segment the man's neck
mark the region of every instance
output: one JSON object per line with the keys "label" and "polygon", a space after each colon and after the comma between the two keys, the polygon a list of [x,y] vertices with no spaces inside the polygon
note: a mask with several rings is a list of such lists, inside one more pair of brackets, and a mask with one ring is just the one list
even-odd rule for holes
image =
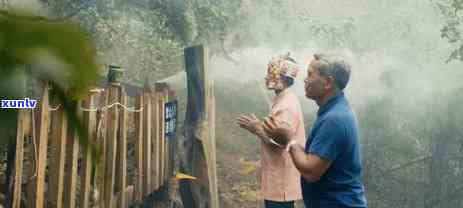
{"label": "man's neck", "polygon": [[328,103],[328,100],[337,94],[337,92],[339,91],[333,90],[329,92],[324,96],[318,100],[316,100],[317,105],[320,107],[326,104],[327,101]]}

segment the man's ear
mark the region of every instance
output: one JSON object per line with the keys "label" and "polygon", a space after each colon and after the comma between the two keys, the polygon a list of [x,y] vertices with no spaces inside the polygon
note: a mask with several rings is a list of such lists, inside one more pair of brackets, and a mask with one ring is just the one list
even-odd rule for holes
{"label": "man's ear", "polygon": [[322,77],[323,83],[323,88],[328,90],[329,89],[330,89],[332,85],[331,76],[324,76]]}
{"label": "man's ear", "polygon": [[326,79],[326,88],[329,89],[334,89],[336,87],[335,80],[333,76],[327,76]]}

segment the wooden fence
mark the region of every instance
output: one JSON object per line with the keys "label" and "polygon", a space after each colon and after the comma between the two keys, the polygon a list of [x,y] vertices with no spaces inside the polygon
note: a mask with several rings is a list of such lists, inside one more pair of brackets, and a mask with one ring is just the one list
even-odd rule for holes
{"label": "wooden fence", "polygon": [[18,121],[15,157],[12,186],[12,207],[49,207],[53,208],[96,207],[104,208],[123,207],[139,204],[150,194],[164,188],[174,173],[174,162],[176,122],[176,95],[165,83],[157,83],[152,91],[147,85],[133,96],[128,96],[123,87],[117,84],[109,84],[103,90],[92,89],[86,98],[79,102],[77,112],[88,131],[89,138],[97,140],[92,142],[98,145],[101,153],[99,158],[92,158],[89,144],[86,146],[79,144],[76,130],[67,122],[66,115],[59,103],[54,103],[49,94],[49,86],[44,83],[38,106],[33,110],[20,109]]}

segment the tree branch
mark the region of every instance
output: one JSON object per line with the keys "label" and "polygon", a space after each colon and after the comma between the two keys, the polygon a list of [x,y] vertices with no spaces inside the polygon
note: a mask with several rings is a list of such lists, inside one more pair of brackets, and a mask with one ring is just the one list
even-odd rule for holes
{"label": "tree branch", "polygon": [[392,167],[388,169],[381,171],[383,175],[409,166],[419,162],[427,160],[433,157],[431,156],[433,155],[423,155],[425,156],[421,156],[408,161],[401,164],[395,165]]}
{"label": "tree branch", "polygon": [[222,38],[220,41],[220,45],[222,53],[224,54],[224,58],[229,61],[233,63],[236,66],[240,65],[239,64],[239,62],[229,55],[229,54],[225,49],[224,45],[224,41]]}
{"label": "tree branch", "polygon": [[[434,156],[432,155],[424,155],[410,160],[401,164],[395,165],[388,169],[381,171],[381,172],[383,175],[391,172],[396,171],[401,169],[412,165],[419,162],[425,161],[432,158]],[[449,154],[442,157],[444,159],[450,160],[451,159],[458,159],[463,158],[463,155],[458,153],[454,153],[456,154]]]}

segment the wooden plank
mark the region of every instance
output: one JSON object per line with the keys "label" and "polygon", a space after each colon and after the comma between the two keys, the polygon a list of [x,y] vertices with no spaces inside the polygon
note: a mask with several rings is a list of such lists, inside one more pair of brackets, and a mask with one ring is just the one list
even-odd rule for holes
{"label": "wooden plank", "polygon": [[[175,119],[174,124],[174,134],[170,141],[170,155],[169,153],[170,158],[169,165],[170,163],[169,176],[169,183],[168,192],[169,208],[183,207],[182,200],[180,196],[179,181],[173,177],[176,172],[178,172],[180,163],[179,162],[179,155],[177,152],[178,146],[177,131],[178,111],[172,119]],[[177,100],[176,94],[173,90],[169,90],[169,101],[176,102]]]}
{"label": "wooden plank", "polygon": [[36,179],[32,189],[32,196],[30,196],[33,200],[31,205],[37,208],[45,207],[44,206],[45,178],[45,174],[47,162],[47,152],[48,138],[50,117],[49,106],[49,96],[48,83],[43,84],[43,89],[42,98],[40,104],[40,117],[38,125],[38,133],[37,150]]}
{"label": "wooden plank", "polygon": [[[104,195],[105,179],[106,155],[106,151],[107,147],[106,143],[107,131],[107,126],[106,121],[107,123],[108,110],[102,110],[98,116],[97,133],[97,143],[99,147],[99,152],[100,152],[96,169],[95,170],[95,175],[96,181],[95,183],[98,195],[95,203],[100,207],[105,207]],[[109,92],[105,89],[99,98],[100,100],[100,109],[108,105],[109,96]]]}
{"label": "wooden plank", "polygon": [[40,118],[40,110],[32,109],[30,114],[31,128],[31,140],[26,140],[25,149],[26,149],[24,153],[27,154],[24,158],[31,158],[30,161],[25,160],[24,162],[28,162],[25,172],[26,172],[26,179],[27,186],[26,193],[27,191],[26,198],[26,208],[34,208],[35,205],[34,202],[35,197],[34,192],[35,187],[36,179],[37,154],[36,145],[38,141],[37,136],[38,121]]}
{"label": "wooden plank", "polygon": [[[66,162],[65,169],[66,167],[65,183],[64,198],[64,202],[63,206],[67,208],[74,208],[76,204],[76,196],[78,169],[79,145],[79,139],[77,131],[75,128],[71,128],[68,133],[69,136],[67,140],[66,151]],[[77,104],[77,110],[76,110],[78,118],[82,118],[82,112],[80,109],[81,102],[79,101]]]}
{"label": "wooden plank", "polygon": [[152,190],[151,177],[151,135],[152,122],[151,118],[152,114],[152,106],[151,101],[152,103],[151,93],[149,87],[145,86],[143,93],[143,101],[144,103],[143,108],[147,111],[143,115],[143,146],[144,144],[143,151],[143,172],[142,170],[144,188],[143,186],[143,197],[147,196]]}
{"label": "wooden plank", "polygon": [[157,190],[162,187],[163,183],[163,175],[164,170],[163,167],[164,155],[165,157],[164,150],[164,141],[163,143],[164,135],[163,137],[164,131],[164,102],[164,97],[163,91],[166,86],[166,83],[155,83],[155,91],[154,95],[156,100],[154,101],[155,105],[153,105],[155,109],[154,111],[156,116],[154,120],[155,122],[154,129],[156,129],[156,135],[155,133],[156,138],[154,139],[155,145],[152,146],[155,148],[155,159],[156,167],[153,173],[154,178],[155,176],[155,181],[156,185],[153,189]]}
{"label": "wooden plank", "polygon": [[[106,150],[104,182],[104,188],[103,195],[105,207],[114,207],[113,203],[114,203],[113,197],[114,193],[116,162],[117,140],[117,135],[119,115],[119,106],[115,105],[108,109],[107,120],[107,125],[106,132],[107,130],[106,145]],[[120,95],[120,86],[110,85],[108,89],[108,104],[111,105],[119,101]]]}
{"label": "wooden plank", "polygon": [[[89,141],[84,148],[82,154],[82,170],[81,174],[82,176],[80,192],[80,208],[89,208],[90,206],[89,202],[90,198],[91,190],[91,182],[92,174],[91,176],[92,166],[92,157],[91,146],[96,135],[96,111],[91,110],[87,111],[83,114],[84,119],[83,120],[86,128]],[[95,109],[95,102],[96,94],[91,92],[87,99],[84,100],[83,103],[84,108],[89,109]]]}
{"label": "wooden plank", "polygon": [[[136,172],[136,176],[134,188],[134,200],[137,204],[142,202],[143,190],[143,176],[142,172],[143,168],[143,115],[146,111],[145,112],[144,108],[142,112],[136,112],[134,116],[135,116],[134,123],[135,121],[135,136],[136,140],[135,147]],[[139,95],[138,97],[137,95],[135,102],[135,107],[140,110],[143,106],[143,95]]]}
{"label": "wooden plank", "polygon": [[50,198],[49,202],[47,206],[53,208],[62,208],[63,206],[64,172],[65,154],[67,135],[68,122],[65,114],[63,108],[59,108],[58,110],[52,112],[52,117],[51,141],[51,157],[49,185],[49,194]]}
{"label": "wooden plank", "polygon": [[151,162],[152,168],[152,174],[151,172],[152,178],[152,190],[158,190],[160,186],[160,177],[159,173],[160,161],[159,162],[160,154],[160,148],[159,144],[160,136],[160,129],[159,124],[160,126],[159,111],[159,99],[160,95],[157,91],[157,85],[155,91],[152,95],[153,100],[152,105],[152,122],[153,120],[152,126],[153,124],[152,130],[153,128],[152,137],[152,164]]}
{"label": "wooden plank", "polygon": [[161,188],[164,185],[165,181],[165,162],[166,152],[165,145],[166,147],[165,130],[165,124],[164,120],[165,116],[165,104],[166,100],[164,88],[162,88],[159,95],[159,121],[160,123],[159,128],[160,136],[159,141],[160,153],[159,164],[160,162],[159,171],[160,184]]}
{"label": "wooden plank", "polygon": [[17,128],[16,147],[15,155],[14,176],[13,194],[12,201],[12,208],[20,208],[21,206],[22,177],[23,169],[24,146],[24,135],[27,128],[25,127],[27,118],[27,114],[30,114],[28,110],[20,109],[18,113],[18,124]]}
{"label": "wooden plank", "polygon": [[216,149],[215,126],[215,120],[216,108],[215,95],[214,84],[213,80],[210,80],[208,95],[209,107],[207,114],[208,116],[207,120],[209,125],[207,130],[209,131],[209,143],[211,151],[205,154],[210,155],[210,160],[208,164],[209,165],[208,172],[210,176],[210,181],[213,181],[209,185],[210,190],[214,190],[211,192],[212,198],[211,202],[212,206],[210,207],[219,207],[219,202],[218,187],[217,180],[218,182],[217,174]]}
{"label": "wooden plank", "polygon": [[164,135],[163,133],[164,137],[164,162],[163,181],[163,185],[168,185],[169,180],[170,160],[170,153],[169,149],[171,141],[166,137],[166,121],[165,123],[166,117],[166,109],[165,107],[167,102],[169,102],[169,90],[167,86],[163,91],[164,96],[163,111],[163,117],[164,129],[163,127]]}
{"label": "wooden plank", "polygon": [[[116,186],[119,193],[117,204],[117,208],[123,208],[127,207],[126,200],[126,190],[125,192],[126,187],[127,167],[127,128],[128,112],[124,108],[120,108],[119,128],[119,132],[117,148],[117,155],[118,153],[117,162],[117,172],[118,174]],[[127,96],[121,88],[121,104],[127,106]]]}

